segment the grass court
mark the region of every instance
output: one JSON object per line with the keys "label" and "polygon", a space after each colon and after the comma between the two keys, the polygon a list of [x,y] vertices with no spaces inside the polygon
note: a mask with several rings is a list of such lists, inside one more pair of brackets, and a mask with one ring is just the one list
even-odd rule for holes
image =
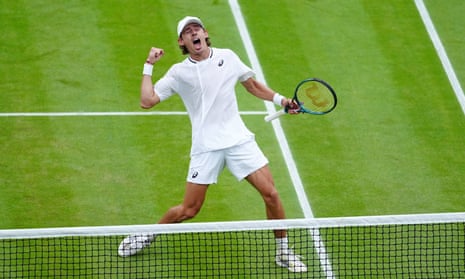
{"label": "grass court", "polygon": [[[180,98],[174,97],[149,111],[155,114],[131,115],[143,111],[139,107],[139,89],[143,64],[151,46],[163,48],[167,54],[154,66],[154,80],[164,74],[172,64],[184,59],[177,45],[176,24],[185,15],[199,16],[205,24],[214,47],[231,48],[249,65],[251,65],[227,0],[180,1],[72,1],[0,1],[0,209],[3,213],[0,223],[0,229],[149,224],[155,223],[168,208],[182,201],[190,147],[190,124]],[[308,77],[319,77],[329,82],[338,94],[338,107],[327,116],[284,116],[280,120],[314,216],[327,217],[454,212],[465,212],[464,196],[465,130],[464,113],[413,0],[377,1],[352,0],[300,1],[283,0],[275,1],[238,1],[268,86],[290,97],[297,82]],[[264,103],[250,95],[239,85],[237,93],[243,118],[267,156],[289,218],[300,218],[304,216],[271,124],[263,121],[266,111]],[[245,182],[238,182],[226,170],[217,184],[211,186],[203,209],[193,222],[252,220],[265,220],[264,206],[259,195]],[[463,34],[465,2],[458,0],[439,1],[423,0],[462,88],[465,80],[465,40]]]}

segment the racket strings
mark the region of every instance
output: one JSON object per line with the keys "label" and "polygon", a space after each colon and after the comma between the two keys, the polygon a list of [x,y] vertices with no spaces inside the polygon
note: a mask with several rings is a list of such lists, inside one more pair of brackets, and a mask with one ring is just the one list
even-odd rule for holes
{"label": "racket strings", "polygon": [[308,110],[316,112],[325,112],[331,110],[335,104],[335,100],[333,95],[331,91],[323,85],[317,82],[307,82],[300,87],[297,94],[298,100],[301,106]]}

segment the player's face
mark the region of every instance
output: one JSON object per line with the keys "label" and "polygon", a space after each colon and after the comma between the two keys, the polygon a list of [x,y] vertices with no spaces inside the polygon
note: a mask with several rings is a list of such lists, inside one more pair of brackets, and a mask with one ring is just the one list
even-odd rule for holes
{"label": "player's face", "polygon": [[206,40],[208,36],[208,32],[199,25],[195,23],[193,23],[186,26],[183,31],[180,38],[178,40],[179,45],[186,47],[192,57],[197,59],[202,58],[207,58],[209,54],[209,49]]}

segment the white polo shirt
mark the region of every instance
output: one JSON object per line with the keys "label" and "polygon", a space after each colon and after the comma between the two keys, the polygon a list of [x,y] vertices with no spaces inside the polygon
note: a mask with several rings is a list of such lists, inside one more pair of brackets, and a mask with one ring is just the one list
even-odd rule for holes
{"label": "white polo shirt", "polygon": [[226,49],[211,48],[209,58],[201,61],[195,61],[189,57],[179,63],[173,65],[163,77],[155,83],[154,88],[156,93],[162,101],[177,93],[182,99],[189,115],[192,127],[192,140],[191,155],[230,147],[241,143],[253,138],[253,133],[248,130],[240,117],[235,92],[235,87],[238,81],[242,82],[255,75],[253,71],[241,61],[233,51]]}

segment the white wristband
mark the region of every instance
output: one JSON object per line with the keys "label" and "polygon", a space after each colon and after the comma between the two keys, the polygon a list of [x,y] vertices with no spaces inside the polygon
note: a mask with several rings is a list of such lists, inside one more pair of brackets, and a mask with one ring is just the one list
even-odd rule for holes
{"label": "white wristband", "polygon": [[280,93],[275,93],[275,95],[273,97],[273,103],[279,106],[282,106],[282,101],[285,97],[279,94]]}
{"label": "white wristband", "polygon": [[145,63],[144,66],[143,71],[143,75],[153,76],[152,75],[153,69],[153,65],[151,64]]}

